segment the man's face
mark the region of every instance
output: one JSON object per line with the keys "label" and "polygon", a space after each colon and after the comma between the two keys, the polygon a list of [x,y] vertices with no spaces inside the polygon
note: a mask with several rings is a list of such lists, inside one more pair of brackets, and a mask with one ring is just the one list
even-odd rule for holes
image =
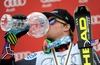
{"label": "man's face", "polygon": [[[49,17],[49,24],[50,22],[49,30],[46,35],[46,38],[48,38],[52,40],[53,41],[54,41],[64,36],[65,36],[65,27],[66,23],[64,21],[60,21],[62,20],[56,18],[52,16],[53,17]],[[54,21],[54,19],[55,19],[55,20]]]}

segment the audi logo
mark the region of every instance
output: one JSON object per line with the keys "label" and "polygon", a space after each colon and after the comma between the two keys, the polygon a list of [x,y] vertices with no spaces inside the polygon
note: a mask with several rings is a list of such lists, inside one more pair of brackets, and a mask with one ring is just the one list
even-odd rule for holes
{"label": "audi logo", "polygon": [[26,0],[5,0],[4,2],[4,6],[8,8],[10,7],[14,7],[23,6],[26,4]]}

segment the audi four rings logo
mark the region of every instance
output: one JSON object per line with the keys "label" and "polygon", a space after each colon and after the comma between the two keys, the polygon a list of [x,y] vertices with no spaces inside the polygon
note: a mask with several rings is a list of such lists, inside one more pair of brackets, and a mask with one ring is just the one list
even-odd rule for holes
{"label": "audi four rings logo", "polygon": [[14,7],[23,6],[26,4],[26,0],[5,0],[4,2],[4,6],[8,8],[10,7]]}

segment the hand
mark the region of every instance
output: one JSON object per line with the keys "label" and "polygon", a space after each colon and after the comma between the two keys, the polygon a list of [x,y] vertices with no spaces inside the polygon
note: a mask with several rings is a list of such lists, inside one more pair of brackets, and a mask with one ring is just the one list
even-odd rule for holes
{"label": "hand", "polygon": [[10,43],[11,44],[16,44],[18,39],[19,38],[24,35],[29,31],[30,26],[28,24],[25,28],[25,29],[18,30],[14,30],[12,29],[6,33],[4,37],[6,42]]}

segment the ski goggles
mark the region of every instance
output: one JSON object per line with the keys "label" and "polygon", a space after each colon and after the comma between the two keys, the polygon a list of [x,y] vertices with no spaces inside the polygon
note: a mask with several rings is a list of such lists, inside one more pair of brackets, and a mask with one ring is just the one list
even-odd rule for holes
{"label": "ski goggles", "polygon": [[65,22],[57,18],[53,18],[49,20],[49,24],[52,25],[57,21],[58,22],[65,25],[68,23],[63,23]]}

